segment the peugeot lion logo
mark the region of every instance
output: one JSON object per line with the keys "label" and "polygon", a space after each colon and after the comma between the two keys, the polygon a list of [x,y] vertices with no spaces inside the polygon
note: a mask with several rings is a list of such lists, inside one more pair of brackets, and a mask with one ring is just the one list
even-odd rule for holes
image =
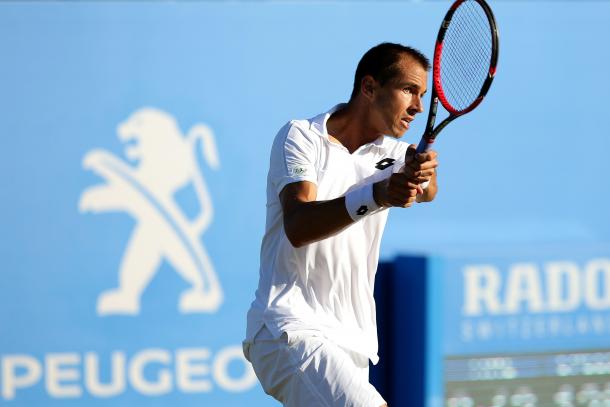
{"label": "peugeot lion logo", "polygon": [[[96,213],[116,211],[124,211],[134,218],[136,224],[123,254],[118,274],[118,287],[99,294],[96,311],[100,315],[122,314],[136,316],[139,312],[141,295],[154,276],[163,260],[167,261],[191,287],[180,296],[179,311],[185,313],[215,312],[222,302],[223,294],[213,266],[200,238],[213,219],[212,201],[197,162],[197,144],[201,144],[202,154],[211,169],[219,169],[219,159],[212,130],[202,124],[194,125],[186,136],[182,135],[175,119],[165,112],[150,108],[144,108],[137,111],[125,122],[118,126],[118,138],[126,144],[125,153],[127,161],[105,150],[95,149],[88,152],[83,159],[84,169],[92,171],[104,179],[104,183],[86,189],[80,198],[79,211]],[[188,219],[174,199],[174,193],[190,183],[193,187],[199,202],[200,211],[194,219]]]}

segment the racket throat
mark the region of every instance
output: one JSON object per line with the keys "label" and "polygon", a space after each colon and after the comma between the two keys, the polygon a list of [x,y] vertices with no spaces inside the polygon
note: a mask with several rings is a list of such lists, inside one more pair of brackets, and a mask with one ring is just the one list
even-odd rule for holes
{"label": "racket throat", "polygon": [[431,134],[433,129],[436,118],[438,102],[438,96],[433,95],[430,105],[428,118],[426,126],[426,130],[424,136],[424,137]]}
{"label": "racket throat", "polygon": [[438,102],[438,97],[434,94],[437,92],[434,92],[430,102],[429,112],[425,131],[417,148],[416,152],[420,153],[424,152],[428,150],[430,145],[434,142],[437,132],[434,131],[434,126],[436,119],[437,110]]}
{"label": "racket throat", "polygon": [[434,129],[427,129],[422,138],[417,148],[416,152],[421,153],[427,151],[434,142],[438,134],[453,120],[458,116],[449,116],[444,120]]}

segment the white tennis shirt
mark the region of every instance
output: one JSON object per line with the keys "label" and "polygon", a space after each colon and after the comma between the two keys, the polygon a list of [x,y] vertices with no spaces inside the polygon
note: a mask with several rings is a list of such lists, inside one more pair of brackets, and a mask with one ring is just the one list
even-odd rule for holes
{"label": "white tennis shirt", "polygon": [[365,355],[375,364],[378,360],[378,352],[375,306],[373,294],[374,280],[378,262],[380,242],[389,210],[381,209],[352,224],[335,235],[299,248],[293,247],[285,234],[279,194],[287,184],[306,180],[317,185],[317,201],[330,200],[344,195],[352,188],[389,177],[395,168],[402,167],[408,144],[389,137],[382,137],[371,143],[362,146],[351,155],[345,147],[329,140],[325,122],[340,105],[327,112],[308,120],[294,120],[285,125],[276,136],[272,147],[267,184],[266,230],[261,249],[259,284],[248,314],[246,342],[250,342],[264,324],[276,339],[284,332],[288,334],[305,331],[328,338],[343,348]]}

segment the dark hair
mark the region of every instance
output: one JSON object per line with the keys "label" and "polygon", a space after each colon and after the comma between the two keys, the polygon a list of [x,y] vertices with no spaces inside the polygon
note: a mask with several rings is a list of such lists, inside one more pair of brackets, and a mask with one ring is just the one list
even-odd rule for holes
{"label": "dark hair", "polygon": [[355,98],[360,89],[362,78],[367,75],[371,76],[383,86],[390,80],[394,78],[399,72],[398,63],[404,54],[408,55],[415,59],[427,72],[430,68],[430,62],[424,54],[414,48],[394,43],[384,42],[368,50],[363,56],[359,62],[356,70],[352,94],[350,100]]}

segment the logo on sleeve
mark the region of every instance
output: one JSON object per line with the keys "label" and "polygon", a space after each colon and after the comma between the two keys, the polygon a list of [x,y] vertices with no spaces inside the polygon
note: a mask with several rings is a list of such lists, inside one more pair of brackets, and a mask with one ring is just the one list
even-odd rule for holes
{"label": "logo on sleeve", "polygon": [[289,168],[289,172],[291,176],[305,176],[309,175],[307,167],[303,167],[299,166],[297,167],[293,167]]}
{"label": "logo on sleeve", "polygon": [[375,168],[380,169],[378,170],[383,170],[391,166],[396,160],[392,158],[385,158],[376,163]]}

